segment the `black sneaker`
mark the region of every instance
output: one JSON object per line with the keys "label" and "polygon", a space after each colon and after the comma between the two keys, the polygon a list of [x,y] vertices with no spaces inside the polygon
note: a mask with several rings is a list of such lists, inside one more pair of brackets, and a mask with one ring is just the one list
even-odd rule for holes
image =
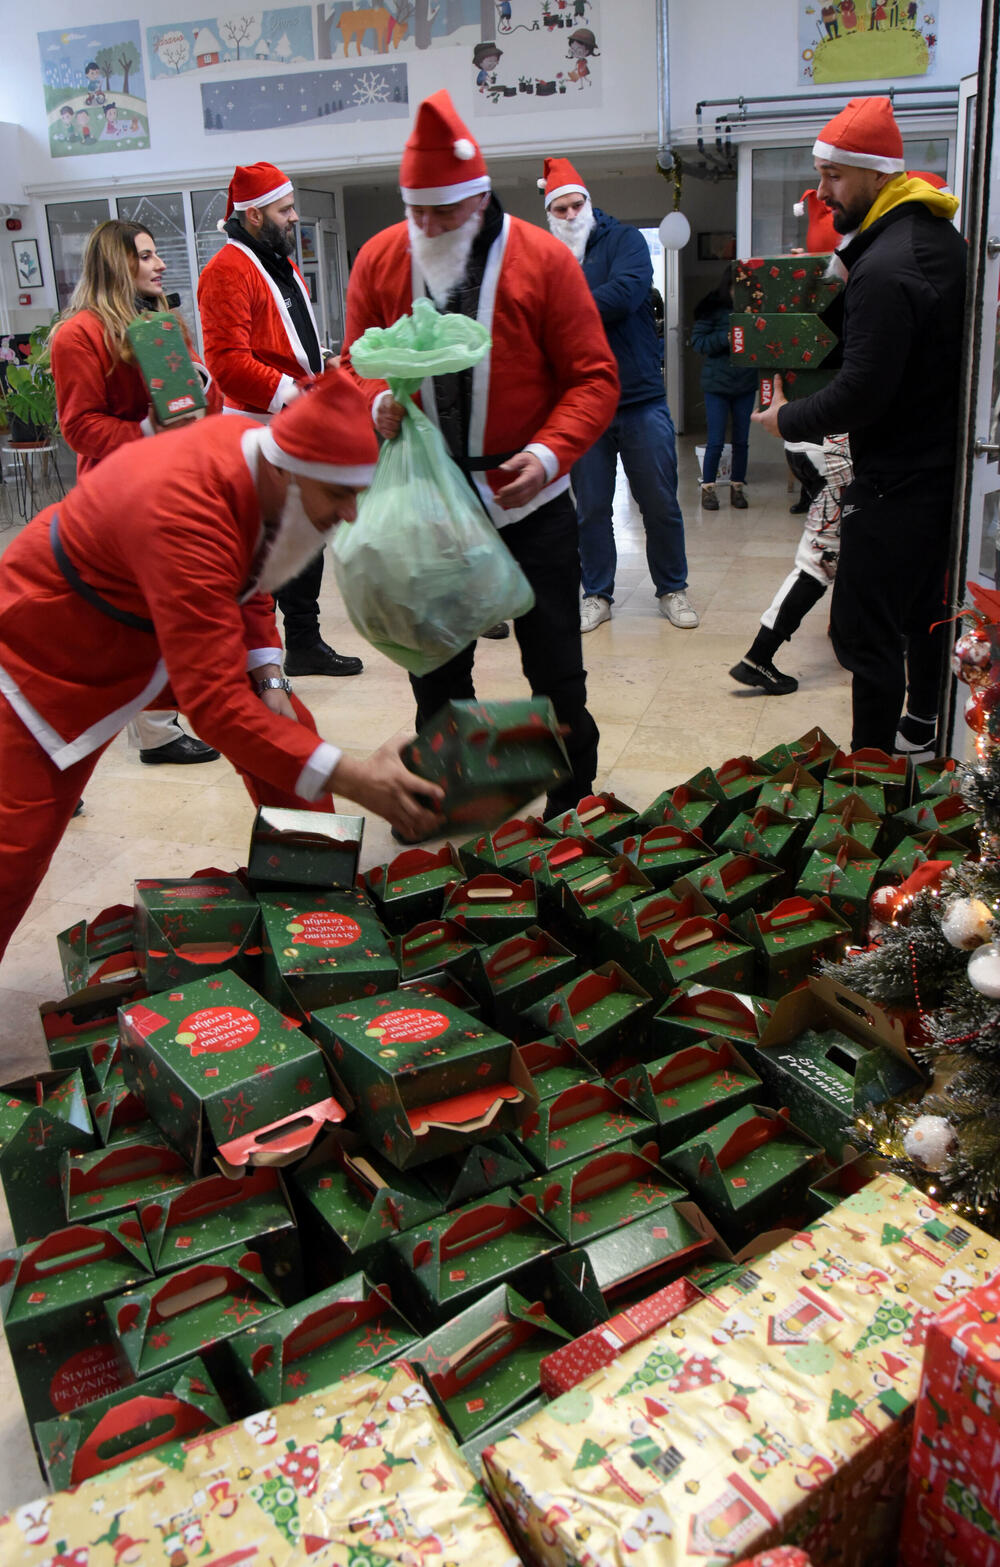
{"label": "black sneaker", "polygon": [[213,761],[219,758],[219,752],[193,736],[183,733],[163,746],[152,749],[139,749],[139,761],[147,765],[188,765]]}
{"label": "black sneaker", "polygon": [[296,647],[286,648],[284,660],[284,672],[289,678],[313,675],[336,676],[352,676],[362,673],[364,665],[361,659],[354,656],[340,655],[323,641],[319,641],[301,648]]}
{"label": "black sneaker", "polygon": [[788,508],[791,515],[803,515],[808,513],[811,502],[803,490],[798,500]]}
{"label": "black sneaker", "polygon": [[730,669],[730,676],[741,684],[762,689],[766,694],[775,695],[790,694],[798,689],[798,682],[795,678],[782,674],[769,662],[751,662],[745,657]]}
{"label": "black sneaker", "polygon": [[895,751],[899,754],[911,754],[935,750],[937,741],[937,720],[925,720],[906,713],[900,721],[895,740]]}
{"label": "black sneaker", "polygon": [[479,635],[480,637],[492,640],[502,640],[508,638],[510,634],[510,625],[505,621],[500,621]]}

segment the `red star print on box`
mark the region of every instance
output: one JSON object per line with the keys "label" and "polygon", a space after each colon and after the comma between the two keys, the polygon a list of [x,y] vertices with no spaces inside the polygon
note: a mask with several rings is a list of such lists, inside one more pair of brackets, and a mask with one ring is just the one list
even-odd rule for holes
{"label": "red star print on box", "polygon": [[247,1118],[253,1111],[254,1107],[246,1102],[241,1089],[234,1099],[223,1098],[224,1120],[227,1126],[227,1130],[231,1135],[235,1130],[242,1128]]}
{"label": "red star print on box", "polygon": [[234,1317],[239,1326],[246,1320],[261,1315],[260,1306],[248,1297],[237,1297],[233,1298],[228,1306],[224,1309],[222,1315]]}

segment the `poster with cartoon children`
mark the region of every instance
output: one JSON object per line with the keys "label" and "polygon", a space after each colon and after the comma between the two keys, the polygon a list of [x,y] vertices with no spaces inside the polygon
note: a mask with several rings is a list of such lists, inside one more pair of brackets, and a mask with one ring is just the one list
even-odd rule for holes
{"label": "poster with cartoon children", "polygon": [[42,80],[48,119],[50,156],[58,158],[112,151],[137,150],[150,146],[139,24],[137,20],[77,26],[38,34]]}
{"label": "poster with cartoon children", "polygon": [[821,83],[874,81],[927,74],[933,70],[938,34],[938,4],[924,8],[909,0],[799,0],[799,83]]}
{"label": "poster with cartoon children", "polygon": [[494,36],[474,45],[471,61],[476,91],[476,114],[481,116],[530,111],[557,105],[597,107],[601,101],[600,0],[494,0],[495,20]]}

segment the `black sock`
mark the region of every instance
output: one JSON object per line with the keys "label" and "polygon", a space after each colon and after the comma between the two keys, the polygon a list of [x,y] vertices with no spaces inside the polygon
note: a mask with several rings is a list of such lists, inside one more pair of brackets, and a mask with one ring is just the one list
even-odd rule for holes
{"label": "black sock", "polygon": [[771,664],[775,654],[783,639],[770,628],[761,626],[755,639],[745,656],[746,660],[757,665]]}

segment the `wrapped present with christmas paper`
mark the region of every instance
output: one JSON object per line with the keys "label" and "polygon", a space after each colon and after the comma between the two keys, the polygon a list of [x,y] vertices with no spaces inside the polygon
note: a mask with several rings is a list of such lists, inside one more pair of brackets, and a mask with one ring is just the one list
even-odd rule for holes
{"label": "wrapped present with christmas paper", "polygon": [[925,797],[894,817],[890,828],[893,837],[898,841],[905,837],[939,832],[965,845],[967,851],[975,850],[978,843],[979,813],[960,793]]}
{"label": "wrapped present with christmas paper", "polygon": [[530,815],[510,819],[488,832],[474,836],[458,846],[458,852],[467,876],[495,870],[503,872],[522,870],[522,864],[532,852],[543,848],[552,841],[552,835],[539,816]]}
{"label": "wrapped present with christmas paper", "polygon": [[751,1104],[722,1118],[685,1143],[663,1153],[664,1163],[679,1177],[731,1247],[738,1248],[779,1220],[795,1224],[804,1216],[808,1189],[823,1166],[823,1149],[791,1121],[789,1113]]}
{"label": "wrapped present with christmas paper", "polygon": [[139,978],[138,963],[133,944],[133,915],[130,905],[118,904],[107,908],[90,920],[80,920],[56,936],[60,964],[68,991],[72,993],[99,984],[112,982],[123,985]]}
{"label": "wrapped present with christmas paper", "polygon": [[605,870],[615,858],[610,849],[589,839],[577,837],[566,837],[559,839],[549,838],[535,847],[518,867],[531,876],[538,888],[541,901],[550,908],[560,906],[563,886],[578,879],[586,879]]}
{"label": "wrapped present with christmas paper", "polygon": [[259,915],[256,901],[240,877],[208,869],[189,879],[143,879],[135,881],[133,926],[136,957],[148,991],[159,992],[178,983],[195,981],[223,968],[238,970],[249,981],[254,977]]}
{"label": "wrapped present with christmas paper", "polygon": [[302,1031],[235,974],[223,973],[129,1005],[119,1012],[126,1083],[144,1098],[151,1117],[192,1166],[196,1175],[205,1174],[213,1157],[232,1167],[289,1161],[302,1155],[324,1127],[342,1120],[346,1112],[332,1092],[322,1052]]}
{"label": "wrapped present with christmas paper", "polygon": [[657,891],[670,887],[677,879],[693,874],[713,858],[715,851],[697,830],[689,830],[674,823],[666,823],[650,829],[640,837],[630,835],[614,846],[616,850],[630,860]]}
{"label": "wrapped present with christmas paper", "polygon": [[602,1070],[615,1058],[622,1056],[632,1057],[641,1053],[654,1003],[649,993],[618,964],[611,961],[583,974],[531,1006],[526,1015],[526,1021],[561,1039],[569,1040],[584,1057]]}
{"label": "wrapped present with christmas paper", "polygon": [[599,1074],[569,1039],[561,1039],[554,1035],[546,1035],[526,1042],[520,1046],[522,1059],[531,1076],[541,1103],[556,1097],[564,1090],[585,1082],[593,1082]]}
{"label": "wrapped present with christmas paper", "polygon": [[286,1303],[297,1301],[303,1292],[302,1266],[296,1225],[279,1171],[263,1167],[250,1170],[237,1181],[220,1174],[212,1175],[140,1206],[139,1216],[155,1274],[162,1275],[214,1256],[237,1242],[260,1256],[266,1275]]}
{"label": "wrapped present with christmas paper", "polygon": [[486,944],[494,944],[537,923],[538,907],[535,885],[530,877],[518,881],[494,872],[484,873],[451,886],[446,894],[442,913],[444,918],[454,921],[470,931]]}
{"label": "wrapped present with christmas paper", "polygon": [[613,793],[605,792],[584,796],[574,808],[548,820],[545,824],[554,837],[577,836],[586,837],[610,846],[633,830],[638,813],[634,808],[618,799]]}
{"label": "wrapped present with christmas paper", "polygon": [[627,1347],[658,1332],[703,1297],[700,1289],[686,1278],[682,1277],[654,1292],[581,1335],[571,1343],[554,1350],[540,1364],[541,1386],[548,1399],[555,1399],[618,1358]]}
{"label": "wrapped present with christmas paper", "polygon": [[440,1325],[494,1287],[508,1280],[516,1285],[518,1271],[558,1251],[564,1244],[544,1220],[536,1201],[508,1188],[441,1216],[390,1241],[397,1269],[396,1292],[413,1321],[429,1330]]}
{"label": "wrapped present with christmas paper", "polygon": [[530,1300],[510,1286],[501,1285],[457,1314],[406,1352],[407,1363],[418,1369],[460,1443],[470,1442],[480,1433],[526,1405],[540,1393],[539,1363],[556,1348],[570,1342],[570,1335],[548,1313],[543,1302]]}
{"label": "wrapped present with christmas paper", "polygon": [[352,1377],[337,1387],[335,1410],[328,1390],[311,1394],[222,1429],[150,1452],[123,1467],[20,1509],[0,1522],[0,1559],[18,1562],[18,1567],[55,1567],[54,1542],[66,1563],[88,1556],[91,1567],[142,1562],[142,1567],[175,1567],[198,1554],[218,1567],[291,1567],[306,1560],[318,1567],[371,1566],[389,1561],[476,1563],[476,1567],[520,1567],[515,1553],[417,1373],[403,1364],[386,1363]]}
{"label": "wrapped present with christmas paper", "polygon": [[35,1073],[0,1085],[0,1176],[15,1244],[39,1238],[65,1225],[65,1210],[59,1187],[59,1167],[64,1154],[94,1150],[99,1141],[88,1103],[80,1070]]}
{"label": "wrapped present with christmas paper", "polygon": [[81,1068],[88,1093],[103,1088],[106,1071],[91,1058],[92,1049],[99,1051],[98,1062],[106,1061],[109,1052],[114,1057],[119,1043],[118,1008],[133,999],[145,996],[146,990],[139,975],[121,983],[112,981],[85,988],[58,999],[44,1003],[38,1008],[51,1065],[58,1070]]}
{"label": "wrapped present with christmas paper", "polygon": [[934,830],[904,837],[881,862],[876,878],[876,886],[895,885],[907,880],[915,871],[934,862],[946,862],[955,868],[970,857],[967,845],[943,832]]}
{"label": "wrapped present with christmas paper", "polygon": [[[302,1396],[304,1392],[317,1393],[386,1362],[411,1357],[420,1336],[394,1304],[388,1286],[371,1282],[364,1272],[358,1272],[296,1305],[246,1326],[227,1342],[240,1407],[249,1412],[261,1411]],[[334,1409],[340,1404],[333,1396]]]}
{"label": "wrapped present with christmas paper", "polygon": [[178,422],[185,422],[207,408],[201,376],[192,359],[184,328],[179,317],[170,312],[159,312],[137,316],[125,329],[135,362],[149,395],[156,423],[165,429]]}
{"label": "wrapped present with christmas paper", "polygon": [[132,1141],[141,1141],[159,1137],[158,1129],[148,1116],[144,1101],[119,1079],[102,1092],[88,1096],[88,1103],[99,1142],[105,1147]]}
{"label": "wrapped present with christmas paper", "polygon": [[659,1165],[657,1143],[627,1140],[605,1151],[589,1155],[518,1186],[521,1194],[534,1196],[546,1221],[571,1247],[579,1246],[639,1217],[687,1197],[687,1191]]}
{"label": "wrapped present with christmas paper", "polygon": [[883,829],[883,819],[874,812],[860,796],[849,793],[842,797],[834,808],[822,811],[813,824],[802,845],[803,863],[816,848],[825,848],[839,836],[851,837],[873,853],[879,847]]}
{"label": "wrapped present with christmas paper", "polygon": [[661,792],[644,811],[640,812],[632,825],[632,835],[640,836],[654,827],[670,823],[701,834],[710,843],[719,827],[722,815],[717,797],[692,784],[683,784]]}
{"label": "wrapped present with christmas paper", "polygon": [[836,335],[815,312],[790,312],[780,314],[730,315],[730,353],[732,362],[736,367],[780,370],[786,375],[801,370],[816,372],[839,345]]}
{"label": "wrapped present with christmas paper", "polygon": [[137,1215],[129,1213],[105,1222],[72,1225],[0,1257],[0,1315],[29,1424],[59,1416],[134,1381],[134,1377],[120,1360],[114,1334],[103,1309],[103,1300],[152,1279],[151,1264]]}
{"label": "wrapped present with christmas paper", "polygon": [[757,987],[767,998],[777,999],[793,989],[812,973],[821,958],[838,961],[851,941],[850,927],[822,896],[807,897],[797,893],[765,911],[750,910],[738,919],[737,928],[757,954]]}
{"label": "wrapped present with christmas paper", "polygon": [[452,920],[433,920],[420,923],[393,941],[393,951],[399,965],[401,982],[424,978],[438,971],[454,972],[461,979],[472,953],[484,944],[472,931]]}
{"label": "wrapped present with christmas paper", "polygon": [[736,261],[733,272],[733,307],[736,314],[787,314],[798,310],[822,312],[843,292],[843,278],[829,273],[830,256],[826,254],[811,255],[798,253],[793,255],[771,255]]}
{"label": "wrapped present with christmas paper", "polygon": [[316,1012],[311,1024],[355,1099],[358,1124],[369,1142],[401,1170],[520,1127],[538,1102],[531,1079],[510,1039],[444,1001],[422,1005],[412,994],[399,990]]}
{"label": "wrapped present with christmas paper", "polygon": [[902,1026],[876,1005],[830,976],[812,977],[806,986],[782,997],[756,1046],[748,1054],[774,1100],[787,1107],[795,1124],[824,1146],[833,1162],[840,1164],[853,1144],[855,1118],[870,1106],[922,1089],[926,1080],[905,1046]]}
{"label": "wrapped present with christmas paper", "polygon": [[401,934],[420,922],[441,918],[445,895],[452,887],[466,879],[467,873],[454,845],[448,842],[435,851],[409,847],[387,863],[373,867],[362,874],[360,881],[370,897],[385,928],[396,934]]}
{"label": "wrapped present with christmas paper", "polygon": [[264,806],[257,811],[251,834],[247,873],[250,886],[255,889],[275,883],[324,888],[349,888],[355,885],[364,828],[364,817]]}
{"label": "wrapped present with christmas paper", "polygon": [[713,819],[712,832],[714,836],[738,814],[756,804],[760,790],[771,774],[746,754],[724,761],[717,769],[705,767],[688,781],[690,787],[702,791],[719,804],[719,812]]}
{"label": "wrapped present with christmas paper", "polygon": [[687,880],[713,905],[717,913],[732,917],[747,910],[767,907],[787,885],[787,876],[777,865],[741,852],[730,852],[716,857]]}
{"label": "wrapped present with christmas paper", "polygon": [[885,800],[885,816],[892,816],[907,806],[910,794],[909,762],[906,756],[893,756],[874,748],[863,748],[848,752],[838,751],[831,761],[826,779],[830,782],[847,784],[852,788],[873,785],[881,787]]}
{"label": "wrapped present with christmas paper", "polygon": [[83,1222],[89,1218],[104,1218],[136,1208],[159,1195],[190,1183],[195,1173],[183,1157],[157,1130],[142,1137],[85,1153],[64,1153],[61,1157],[58,1174],[64,1212],[62,1222]]}
{"label": "wrapped present with christmas paper", "polygon": [[818,814],[822,795],[822,787],[816,776],[805,767],[794,763],[772,774],[764,784],[758,796],[758,805],[772,810],[790,820],[812,823]]}
{"label": "wrapped present with christmas paper", "polygon": [[615,1089],[658,1125],[661,1148],[674,1148],[710,1125],[723,1113],[727,1114],[762,1098],[761,1080],[730,1039],[710,1037],[650,1063],[638,1063],[613,1081]]}
{"label": "wrapped present with christmas paper", "polygon": [[398,984],[399,968],[383,926],[363,892],[356,889],[332,890],[291,887],[260,891],[262,963],[260,991],[281,1012],[303,1020],[314,1010],[393,988]]}
{"label": "wrapped present with christmas paper", "polygon": [[682,986],[655,1014],[650,1028],[652,1052],[658,1057],[711,1036],[733,1040],[739,1048],[756,1043],[774,1005],[763,997],[690,982]]}
{"label": "wrapped present with christmas paper", "polygon": [[854,1151],[846,1161],[813,1183],[809,1191],[809,1213],[811,1219],[821,1217],[858,1192],[881,1173],[883,1168],[879,1159],[874,1156]]}
{"label": "wrapped present with christmas paper", "polygon": [[442,1202],[420,1175],[397,1169],[356,1134],[342,1130],[315,1148],[307,1160],[292,1171],[289,1178],[310,1283],[314,1287],[323,1287],[361,1269],[377,1275],[382,1270],[389,1237],[427,1222],[442,1212]]}
{"label": "wrapped present with christmas paper", "polygon": [[549,698],[536,698],[488,702],[469,700],[449,702],[419,729],[415,739],[403,749],[403,759],[409,770],[443,788],[444,798],[440,811],[446,823],[489,828],[513,814],[535,797],[552,792],[570,779],[571,771],[556,715]]}
{"label": "wrapped present with christmas paper", "polygon": [[806,863],[795,888],[796,893],[807,897],[813,894],[820,896],[848,926],[853,936],[860,941],[864,936],[868,921],[868,901],[879,871],[879,860],[853,839],[840,835],[824,848],[817,848]]}
{"label": "wrapped present with christmas paper", "polygon": [[521,1128],[517,1140],[541,1170],[550,1171],[573,1162],[591,1152],[637,1138],[645,1143],[655,1136],[655,1125],[605,1082],[595,1081],[575,1085],[540,1103]]}
{"label": "wrapped present with christmas paper", "polygon": [[482,1476],[482,1455],[486,1448],[507,1437],[519,1426],[545,1406],[547,1399],[539,1393],[500,1419],[484,1429],[468,1441],[460,1444],[461,1456],[476,1476]]}
{"label": "wrapped present with christmas paper", "polygon": [[421,1178],[435,1195],[444,1211],[450,1211],[486,1196],[505,1187],[514,1186],[535,1176],[535,1167],[511,1136],[501,1136],[491,1140],[472,1144],[458,1153],[444,1156],[420,1167]]}
{"label": "wrapped present with christmas paper", "polygon": [[925,762],[913,764],[913,801],[918,801],[929,796],[945,795],[961,793],[965,779],[962,763],[951,757],[938,757]]}
{"label": "wrapped present with christmas paper", "polygon": [[97,1398],[55,1418],[37,1423],[34,1436],[49,1486],[59,1490],[99,1476],[170,1443],[179,1443],[225,1426],[230,1417],[203,1362],[195,1355],[178,1367]]}
{"label": "wrapped present with christmas paper", "polygon": [[531,924],[522,932],[471,953],[469,963],[462,967],[466,982],[499,1027],[513,1035],[523,1028],[523,1015],[534,1003],[550,993],[554,985],[579,972],[580,964],[575,954],[539,926]]}
{"label": "wrapped present with christmas paper", "polygon": [[753,811],[740,813],[718,837],[715,846],[716,851],[742,853],[776,866],[787,874],[797,869],[799,850],[804,838],[807,824],[803,820],[793,819],[768,805],[758,805]]}
{"label": "wrapped present with christmas paper", "polygon": [[251,1322],[258,1322],[281,1311],[281,1302],[256,1253],[238,1244],[164,1277],[144,1282],[104,1301],[104,1307],[131,1372],[140,1379],[178,1365],[195,1353],[202,1355],[217,1385],[224,1386],[229,1361],[221,1350],[223,1342]]}

